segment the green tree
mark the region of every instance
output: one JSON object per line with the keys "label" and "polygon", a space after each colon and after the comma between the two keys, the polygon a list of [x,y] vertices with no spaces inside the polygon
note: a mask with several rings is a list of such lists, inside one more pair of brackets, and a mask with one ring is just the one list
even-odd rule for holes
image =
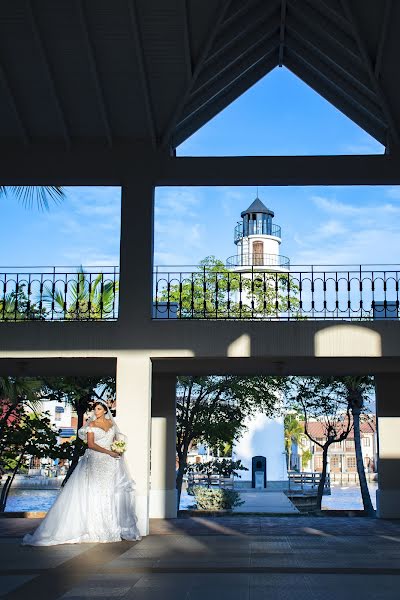
{"label": "green tree", "polygon": [[255,271],[251,277],[251,267],[249,267],[250,275],[232,271],[226,267],[222,261],[213,256],[208,256],[198,263],[197,271],[189,273],[182,273],[180,277],[172,275],[172,279],[168,281],[164,280],[161,273],[157,278],[156,302],[176,303],[178,307],[177,318],[257,318],[278,316],[283,313],[290,312],[291,316],[297,316],[299,305],[299,301],[297,296],[298,288],[288,273],[274,272],[259,273]]}
{"label": "green tree", "polygon": [[357,471],[359,479],[360,490],[362,498],[364,510],[367,515],[371,516],[375,515],[375,511],[373,507],[366,478],[361,445],[361,434],[360,423],[363,416],[365,416],[368,401],[374,391],[374,380],[372,376],[344,376],[329,378],[329,385],[335,389],[335,393],[345,402],[352,418],[354,433],[355,448]]}
{"label": "green tree", "polygon": [[115,312],[119,286],[119,282],[113,279],[109,280],[105,280],[103,273],[96,274],[92,280],[92,275],[85,272],[82,267],[77,273],[75,279],[70,280],[67,285],[68,291],[66,295],[64,285],[60,288],[55,286],[45,288],[43,298],[43,302],[50,312],[54,311],[65,320],[96,319],[102,319]]}
{"label": "green tree", "polygon": [[[312,442],[322,450],[322,470],[317,492],[317,508],[321,510],[322,499],[327,473],[327,463],[329,448],[333,443],[342,441],[347,438],[352,426],[348,403],[337,392],[337,383],[330,378],[316,377],[292,377],[288,379],[289,392],[286,397],[289,408],[297,412],[302,411],[304,419],[304,433]],[[323,425],[323,440],[312,435],[309,428],[310,421],[317,421]]]}
{"label": "green tree", "polygon": [[291,463],[292,445],[294,441],[298,446],[301,439],[304,434],[304,428],[298,420],[295,414],[290,413],[284,416],[284,425],[285,447],[287,454],[287,465],[290,471],[292,467]]}
{"label": "green tree", "polygon": [[312,454],[310,450],[308,449],[304,449],[302,453],[301,459],[302,469],[305,469],[312,457]]}
{"label": "green tree", "polygon": [[279,408],[279,398],[284,382],[283,378],[263,376],[254,377],[232,376],[206,376],[200,377],[182,376],[177,378],[177,443],[176,448],[178,459],[178,467],[176,483],[179,508],[180,497],[189,448],[195,440],[206,442],[209,446],[214,447],[224,443],[229,443],[238,438],[245,427],[244,422],[246,418],[260,411],[269,416],[275,415]]}
{"label": "green tree", "polygon": [[22,378],[20,377],[0,377],[0,456],[3,443],[3,436],[10,423],[17,418],[20,408],[32,410],[36,410],[40,409],[40,394],[43,383],[41,379],[29,377]]}
{"label": "green tree", "polygon": [[4,294],[0,299],[0,321],[44,320],[46,316],[46,309],[37,302],[32,301],[31,295],[26,295],[26,288],[30,286],[25,282],[15,282],[15,289]]}
{"label": "green tree", "polygon": [[19,405],[13,420],[9,422],[9,424],[3,436],[3,446],[0,461],[1,470],[7,474],[6,481],[1,490],[0,503],[0,511],[4,512],[9,492],[15,476],[24,464],[26,457],[38,457],[57,458],[61,455],[60,448],[57,444],[57,433],[50,423],[50,421],[46,413],[39,415],[33,412],[26,412],[23,406]]}

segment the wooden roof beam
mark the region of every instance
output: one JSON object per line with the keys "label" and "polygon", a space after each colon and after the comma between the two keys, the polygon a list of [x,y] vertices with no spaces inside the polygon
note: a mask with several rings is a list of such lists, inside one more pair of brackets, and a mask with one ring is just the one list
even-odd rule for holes
{"label": "wooden roof beam", "polygon": [[383,58],[385,44],[392,11],[393,4],[392,0],[385,0],[384,12],[382,24],[375,63],[374,68],[374,73],[377,80],[379,80]]}
{"label": "wooden roof beam", "polygon": [[175,147],[182,143],[191,135],[235,100],[254,84],[267,74],[277,66],[278,50],[277,43],[271,50],[249,69],[243,73],[242,72],[228,84],[221,89],[209,100],[203,103],[196,111],[189,115],[182,121],[178,125],[172,141]]}
{"label": "wooden roof beam", "polygon": [[4,89],[6,93],[8,102],[11,109],[14,115],[15,120],[19,129],[21,137],[25,146],[28,146],[30,142],[30,137],[26,126],[20,110],[18,106],[17,100],[14,92],[12,88],[3,66],[0,62],[0,82]]}
{"label": "wooden roof beam", "polygon": [[38,25],[37,20],[31,0],[26,3],[28,16],[33,34],[40,53],[53,99],[62,129],[62,135],[68,148],[71,148],[71,138],[65,112],[61,102],[61,95],[57,89],[55,77],[41,33]]}
{"label": "wooden roof beam", "polygon": [[141,29],[140,27],[137,6],[135,0],[129,0],[128,5],[130,22],[133,33],[134,42],[139,69],[142,89],[144,97],[147,119],[149,127],[150,135],[153,147],[157,146],[157,131],[154,110],[151,99],[150,85],[147,71],[145,61]]}
{"label": "wooden roof beam", "polygon": [[230,5],[230,0],[224,0],[203,47],[198,60],[194,67],[191,80],[189,81],[185,91],[180,97],[162,137],[161,146],[164,147],[168,145],[172,134],[189,97],[211,49],[220,26],[226,15]]}
{"label": "wooden roof beam", "polygon": [[109,146],[112,147],[113,143],[111,127],[105,100],[105,95],[101,83],[93,43],[90,36],[86,13],[83,4],[80,0],[76,0],[76,4],[78,16],[82,33],[90,70],[95,87],[99,109],[105,132],[105,137]]}
{"label": "wooden roof beam", "polygon": [[360,54],[368,71],[371,81],[381,105],[382,111],[385,115],[392,139],[397,147],[400,143],[400,136],[398,128],[382,88],[375,74],[374,68],[365,43],[361,35],[361,33],[352,8],[348,0],[340,0],[345,14],[352,28],[353,34],[359,49]]}
{"label": "wooden roof beam", "polygon": [[242,75],[245,76],[253,67],[272,53],[278,50],[279,42],[277,31],[276,34],[268,39],[264,40],[264,44],[258,46],[238,59],[211,81],[209,86],[201,89],[192,95],[190,102],[186,105],[183,117],[180,123],[191,116],[209,102],[222,91],[234,82],[239,80]]}
{"label": "wooden roof beam", "polygon": [[281,4],[280,27],[280,41],[279,45],[278,66],[282,68],[285,43],[286,23],[287,8],[287,4],[286,0],[281,0]]}
{"label": "wooden roof beam", "polygon": [[246,21],[242,18],[238,19],[228,28],[221,27],[221,32],[216,38],[209,56],[205,64],[207,64],[215,60],[220,54],[224,54],[240,40],[251,35],[257,30],[267,28],[269,29],[270,21],[276,14],[277,20],[279,13],[279,4],[280,0],[275,0],[274,2],[268,3],[263,2],[246,15]]}

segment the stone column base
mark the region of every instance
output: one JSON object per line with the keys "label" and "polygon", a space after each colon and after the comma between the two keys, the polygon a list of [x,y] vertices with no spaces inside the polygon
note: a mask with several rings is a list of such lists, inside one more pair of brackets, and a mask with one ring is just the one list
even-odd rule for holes
{"label": "stone column base", "polygon": [[150,490],[150,503],[149,514],[150,518],[163,518],[165,519],[177,517],[177,498],[176,489],[160,490]]}
{"label": "stone column base", "polygon": [[377,518],[400,519],[400,489],[394,489],[382,490],[378,489],[376,492],[377,508]]}

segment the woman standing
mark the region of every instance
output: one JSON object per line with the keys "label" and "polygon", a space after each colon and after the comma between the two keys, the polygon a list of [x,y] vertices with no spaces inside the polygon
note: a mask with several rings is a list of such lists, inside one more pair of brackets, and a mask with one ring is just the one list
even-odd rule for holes
{"label": "woman standing", "polygon": [[122,437],[106,403],[98,400],[94,406],[94,414],[78,432],[79,437],[87,442],[88,447],[62,491],[42,522],[33,534],[26,534],[22,543],[26,545],[46,546],[70,543],[93,543],[140,539],[134,505],[133,482],[129,474],[123,455],[112,450],[114,439]]}

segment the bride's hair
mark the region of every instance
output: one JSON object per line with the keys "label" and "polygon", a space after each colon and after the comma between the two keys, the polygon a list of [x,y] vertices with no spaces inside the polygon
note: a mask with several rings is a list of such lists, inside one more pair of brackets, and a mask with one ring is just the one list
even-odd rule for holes
{"label": "bride's hair", "polygon": [[93,409],[97,406],[101,406],[107,413],[110,410],[106,403],[99,401],[97,401],[92,404],[92,409]]}

